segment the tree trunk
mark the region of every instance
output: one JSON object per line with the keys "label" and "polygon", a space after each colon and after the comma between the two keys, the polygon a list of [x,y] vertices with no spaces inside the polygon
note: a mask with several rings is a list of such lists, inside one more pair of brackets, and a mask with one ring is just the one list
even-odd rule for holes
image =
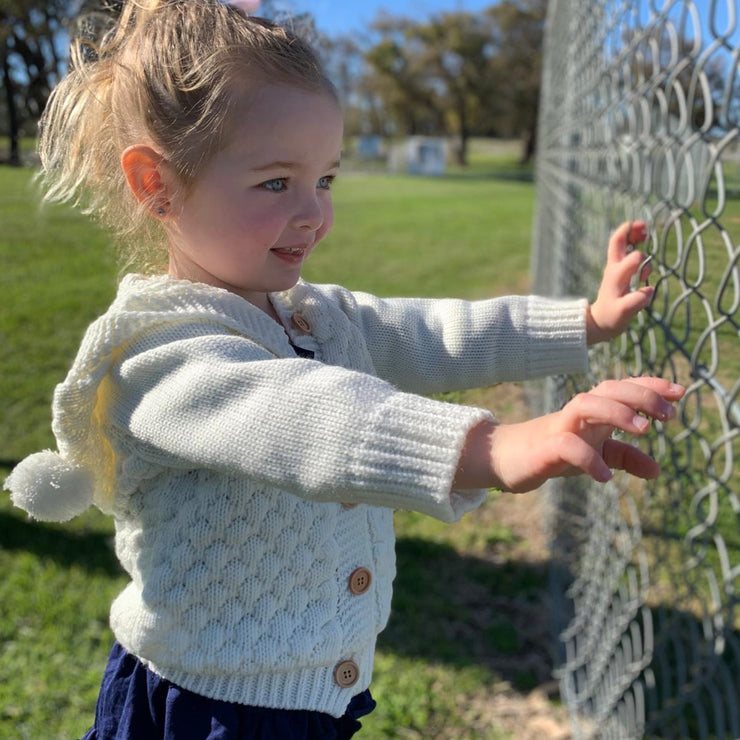
{"label": "tree trunk", "polygon": [[6,93],[6,103],[8,115],[9,155],[8,163],[12,166],[21,166],[19,140],[18,117],[16,105],[15,87],[11,76],[8,55],[7,43],[3,41],[0,51],[2,55],[2,76],[3,86]]}
{"label": "tree trunk", "polygon": [[521,166],[528,164],[532,158],[535,152],[536,140],[536,136],[534,132],[529,130],[525,130],[522,135],[522,151],[519,163]]}
{"label": "tree trunk", "polygon": [[470,134],[467,119],[467,114],[464,95],[461,95],[458,105],[458,111],[460,128],[459,135],[459,146],[457,153],[458,164],[462,167],[466,167],[468,163],[468,142]]}

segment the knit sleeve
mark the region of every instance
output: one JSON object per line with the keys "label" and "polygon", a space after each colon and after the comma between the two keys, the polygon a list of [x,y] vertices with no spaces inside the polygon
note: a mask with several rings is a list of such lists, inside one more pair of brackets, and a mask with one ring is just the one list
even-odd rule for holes
{"label": "knit sleeve", "polygon": [[504,297],[474,302],[452,299],[382,299],[363,293],[350,293],[340,288],[323,286],[362,332],[379,376],[404,389],[427,393],[481,387],[498,382],[523,380],[557,374],[581,373],[587,371],[588,359],[586,340],[586,300],[557,300],[531,296]]}
{"label": "knit sleeve", "polygon": [[132,451],[157,464],[178,468],[203,467],[250,478],[316,501],[364,502],[395,508],[413,509],[449,522],[481,503],[484,491],[449,493],[467,431],[491,415],[482,410],[443,403],[399,391],[387,383],[369,375],[309,360],[276,358],[246,338],[214,335],[165,343],[143,351],[131,352],[111,373],[108,415],[113,438],[135,447]]}

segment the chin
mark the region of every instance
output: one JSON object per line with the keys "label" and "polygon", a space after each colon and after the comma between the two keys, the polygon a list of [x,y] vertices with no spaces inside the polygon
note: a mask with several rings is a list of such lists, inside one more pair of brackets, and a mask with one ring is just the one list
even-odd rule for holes
{"label": "chin", "polygon": [[287,277],[283,280],[279,280],[275,282],[268,292],[279,292],[292,289],[299,281],[302,275],[298,274],[290,277]]}

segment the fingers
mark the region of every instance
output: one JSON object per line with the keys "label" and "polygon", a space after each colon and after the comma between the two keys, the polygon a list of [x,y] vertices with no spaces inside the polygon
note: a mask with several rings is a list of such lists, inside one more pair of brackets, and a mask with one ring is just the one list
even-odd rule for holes
{"label": "fingers", "polygon": [[[654,460],[637,448],[610,438],[614,428],[636,435],[644,435],[650,427],[650,417],[666,421],[676,414],[672,404],[684,395],[685,387],[667,380],[653,377],[639,377],[630,379],[605,381],[589,392],[577,395],[560,411],[517,425],[509,425],[508,450],[504,448],[506,429],[500,427],[498,436],[499,462],[498,477],[506,491],[528,491],[550,478],[586,474],[600,483],[612,478],[612,469],[619,469],[638,477],[647,479],[657,477],[660,469]],[[519,450],[529,448],[529,455],[510,455],[511,450]]]}
{"label": "fingers", "polygon": [[[630,400],[628,393],[623,393],[621,400],[606,396],[601,396],[594,391],[575,397],[565,409],[574,416],[575,425],[571,429],[577,432],[580,425],[587,425],[591,427],[602,427],[601,440],[609,436],[614,428],[636,435],[643,434],[649,429],[650,421],[637,413],[638,409],[649,414],[643,409],[635,408],[639,403],[635,400]],[[667,412],[662,407],[671,408],[660,398],[660,407],[657,413],[650,413],[651,416],[665,416]],[[644,402],[643,406],[657,406],[657,403],[649,404]],[[643,395],[648,396],[649,390]]]}
{"label": "fingers", "polygon": [[629,405],[636,410],[662,420],[666,420],[675,416],[675,409],[672,404],[683,396],[686,389],[681,385],[662,378],[643,376],[619,380],[608,380],[601,383],[590,392],[596,395],[607,397]]}
{"label": "fingers", "polygon": [[617,440],[610,439],[605,442],[602,449],[603,462],[611,469],[623,470],[632,475],[645,479],[654,479],[659,475],[660,469],[658,463],[649,456],[634,446]]}
{"label": "fingers", "polygon": [[634,434],[641,434],[647,431],[649,424],[639,413],[663,421],[667,421],[675,416],[675,409],[671,402],[678,400],[684,393],[683,387],[660,378],[636,378],[627,380],[612,380],[603,382],[589,392],[579,394],[563,409],[568,411],[571,424],[607,425]]}
{"label": "fingers", "polygon": [[631,317],[649,305],[655,293],[655,288],[651,286],[643,286],[620,297],[620,308],[622,315]]}
{"label": "fingers", "polygon": [[634,221],[630,223],[630,229],[627,238],[628,243],[631,245],[635,245],[644,242],[647,237],[647,227],[645,221]]}
{"label": "fingers", "polygon": [[546,449],[542,450],[543,455],[567,467],[561,473],[568,476],[584,473],[599,482],[606,482],[612,478],[614,470],[622,470],[631,475],[644,479],[654,479],[660,474],[660,467],[650,456],[628,443],[610,439],[605,440],[600,452],[575,434],[562,434],[550,439]]}
{"label": "fingers", "polygon": [[644,479],[654,479],[660,474],[660,467],[651,457],[637,448],[625,442],[609,439],[604,442],[600,455],[597,450],[575,434],[563,434],[549,440],[551,449],[543,450],[544,454],[558,460],[562,464],[567,465],[569,469],[563,471],[565,475],[571,476],[575,474],[584,473],[599,482],[606,482],[612,478],[612,470],[622,470],[631,475]]}
{"label": "fingers", "polygon": [[636,250],[629,253],[620,261],[609,266],[614,273],[617,280],[623,284],[628,285],[633,276],[639,274],[639,280],[645,282],[652,272],[651,256],[645,257],[641,251]]}
{"label": "fingers", "polygon": [[601,385],[606,385],[627,383],[645,387],[659,394],[665,399],[672,402],[676,401],[683,397],[686,390],[684,386],[666,379],[652,376],[637,376],[619,380],[612,380],[604,381]]}
{"label": "fingers", "polygon": [[619,469],[638,477],[646,479],[655,478],[659,473],[659,466],[652,458],[634,446],[610,438],[613,429],[618,429],[637,435],[645,434],[651,425],[648,417],[666,421],[676,415],[672,403],[684,396],[685,388],[668,380],[652,377],[639,377],[630,379],[605,381],[589,392],[574,397],[561,411],[549,416],[551,427],[541,451],[543,469],[551,471],[547,477],[584,473],[603,483],[611,478],[611,469]]}
{"label": "fingers", "polygon": [[641,250],[626,251],[626,246],[624,251],[620,249],[614,250],[608,256],[608,268],[613,275],[616,282],[625,288],[629,287],[630,280],[639,272],[639,280],[644,283],[652,272],[652,267],[649,256],[647,259]]}
{"label": "fingers", "polygon": [[608,247],[607,256],[608,261],[613,262],[621,261],[629,252],[629,247],[645,241],[647,234],[646,224],[642,221],[634,221],[632,222],[624,222],[614,231],[610,238]]}
{"label": "fingers", "polygon": [[637,273],[644,260],[644,256],[638,249],[625,255],[613,268],[618,279],[622,282],[629,283],[631,277]]}
{"label": "fingers", "polygon": [[[609,466],[596,449],[576,434],[570,433],[563,433],[553,436],[544,442],[540,453],[546,466],[551,467],[555,475],[566,475],[571,476],[580,472],[585,473],[599,482],[605,482],[611,479],[612,473]],[[563,469],[557,471],[558,466]]]}

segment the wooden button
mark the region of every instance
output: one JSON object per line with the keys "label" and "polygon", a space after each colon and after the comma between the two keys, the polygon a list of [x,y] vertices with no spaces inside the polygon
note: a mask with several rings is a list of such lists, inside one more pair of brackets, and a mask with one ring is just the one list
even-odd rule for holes
{"label": "wooden button", "polygon": [[291,322],[294,327],[299,331],[303,333],[311,333],[311,325],[302,315],[298,313],[294,313],[291,317]]}
{"label": "wooden button", "polygon": [[341,504],[341,505],[343,509],[348,510],[355,508],[358,505],[355,503],[351,503],[345,502]]}
{"label": "wooden button", "polygon": [[350,592],[355,595],[361,595],[369,590],[372,580],[372,575],[371,571],[364,567],[359,567],[350,574],[348,583]]}
{"label": "wooden button", "polygon": [[336,666],[334,673],[334,679],[337,685],[342,688],[348,688],[355,685],[359,679],[359,669],[357,665],[354,661],[343,661]]}

